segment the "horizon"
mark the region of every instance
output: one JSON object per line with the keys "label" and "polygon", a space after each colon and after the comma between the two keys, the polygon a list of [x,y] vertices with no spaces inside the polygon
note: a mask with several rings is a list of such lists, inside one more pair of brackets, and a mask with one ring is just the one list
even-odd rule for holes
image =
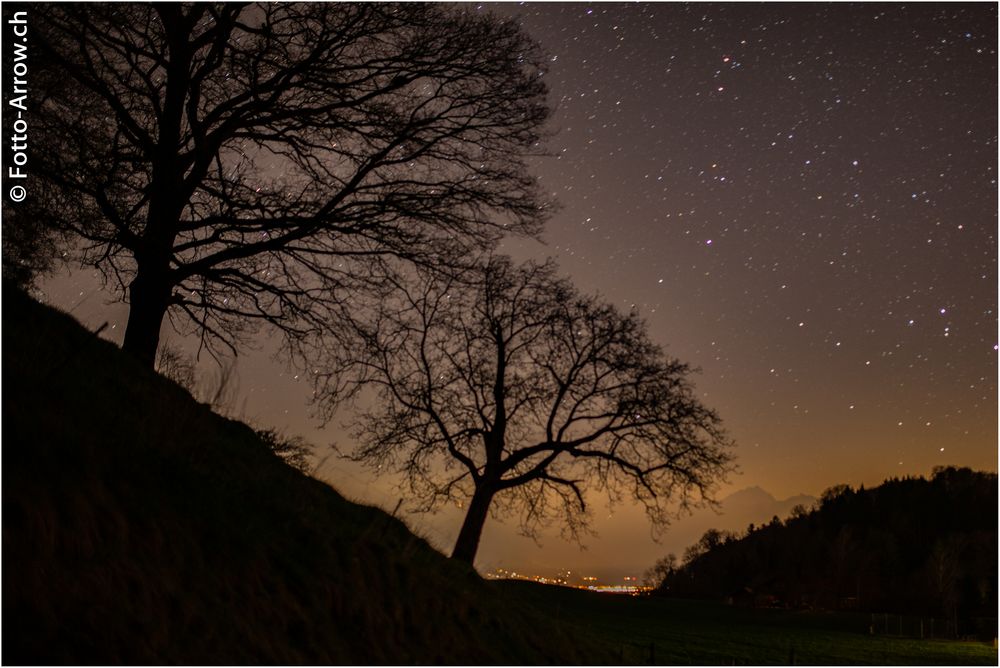
{"label": "horizon", "polygon": [[[558,536],[558,527],[543,536],[540,545],[519,534],[513,520],[488,519],[475,568],[484,575],[500,568],[551,578],[562,570],[591,572],[611,583],[630,575],[640,577],[656,558],[674,552],[679,555],[708,529],[746,529],[745,525],[730,527],[721,515],[712,523],[708,508],[678,518],[658,541],[651,537],[650,528],[640,508],[627,502],[617,507],[616,514],[626,515],[632,523],[624,534],[613,529],[614,522],[604,515],[596,521],[598,535],[584,540],[584,547]],[[375,477],[362,468],[345,461],[337,461],[328,446],[344,444],[345,434],[339,430],[331,441],[329,424],[326,428],[315,426],[300,433],[317,446],[317,458],[329,458],[316,475],[349,499],[391,512],[399,497],[394,491],[398,483],[390,476]],[[282,378],[283,389],[276,390],[273,395],[243,390],[238,377],[239,397],[232,402],[245,418],[280,425],[279,419],[309,421],[306,388],[263,350],[251,351],[253,363],[267,367]],[[823,492],[834,485],[845,484],[855,489],[876,487],[889,479],[911,477],[929,478],[935,466],[967,466],[976,470],[997,473],[999,467],[980,467],[960,462],[943,461],[924,470],[907,470],[843,480],[830,480],[810,490],[793,482],[785,482],[780,493],[766,488],[760,480],[748,480],[741,474],[722,487],[716,499],[721,502],[735,495],[755,489],[761,490],[778,504],[786,504],[802,496],[818,500]],[[407,511],[405,501],[399,514],[409,527],[443,553],[448,554],[461,522],[461,512],[455,507],[430,514]],[[623,539],[630,542],[630,549],[644,555],[632,563],[593,562],[594,545],[617,546]],[[108,309],[103,307],[92,312],[82,308],[72,314],[92,330],[108,319]],[[54,299],[53,304],[69,309],[78,304],[81,297],[88,301],[102,291],[91,289],[73,299],[63,292],[63,304]],[[509,544],[515,544],[523,555],[519,561],[506,556]],[[112,326],[102,336],[110,339],[121,328]],[[49,296],[54,298],[57,280],[47,286]],[[120,304],[115,306],[122,318],[127,312]],[[301,395],[297,406],[293,397],[296,392]],[[212,369],[211,364],[201,367],[206,373]],[[685,531],[678,535],[678,524]],[[78,278],[70,289],[79,285]]]}
{"label": "horizon", "polygon": [[[702,372],[693,378],[700,397],[720,414],[733,439],[741,472],[718,489],[719,498],[756,485],[779,500],[802,494],[816,497],[833,484],[873,486],[890,477],[927,476],[936,464],[997,471],[996,216],[996,26],[979,26],[989,7],[822,6],[526,5],[490,5],[500,14],[515,15],[548,52],[554,157],[533,159],[532,168],[563,207],[546,225],[546,244],[509,239],[503,249],[520,259],[553,256],[582,290],[644,315],[653,339]],[[277,348],[264,331],[258,352],[240,352],[237,414],[308,439],[325,458],[328,444],[349,442],[337,420],[323,429],[310,414],[308,385],[270,357]],[[501,565],[513,544],[527,563],[563,564],[576,550],[585,568],[592,556],[620,550],[645,560],[657,550],[642,514],[623,506],[610,516],[599,501],[594,508],[599,537],[586,553],[559,539],[557,526],[542,536],[543,549],[515,536],[514,523],[488,520],[478,563]],[[91,271],[75,271],[48,280],[42,288],[51,303],[69,310],[91,328],[108,321],[105,337],[120,342],[128,308],[97,288]],[[399,497],[392,479],[330,457],[317,474],[346,496],[391,509]],[[410,524],[446,551],[458,532],[457,508],[434,515],[407,515]],[[193,343],[165,333],[165,342],[192,351]]]}

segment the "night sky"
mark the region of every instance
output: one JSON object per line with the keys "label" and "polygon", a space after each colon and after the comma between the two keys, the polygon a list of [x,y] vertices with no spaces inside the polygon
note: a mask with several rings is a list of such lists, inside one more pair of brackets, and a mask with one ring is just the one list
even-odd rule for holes
{"label": "night sky", "polygon": [[548,227],[549,246],[580,285],[647,314],[652,332],[676,355],[703,368],[699,385],[738,438],[745,476],[778,493],[815,490],[835,480],[871,481],[948,462],[996,466],[996,155],[996,19],[994,6],[766,6],[562,4],[523,6],[524,26],[550,50],[557,161],[541,161],[538,171],[565,208]]}
{"label": "night sky", "polygon": [[[518,257],[554,256],[579,287],[646,316],[652,336],[673,355],[702,369],[695,381],[707,404],[719,412],[736,444],[740,471],[720,493],[758,485],[779,498],[804,493],[816,496],[835,483],[875,485],[890,476],[928,474],[935,465],[950,464],[997,470],[997,5],[726,5],[529,3],[479,6],[517,17],[548,53],[554,136],[547,145],[553,156],[534,161],[535,172],[562,207],[547,226],[544,245],[520,240],[506,245]],[[640,511],[599,512],[598,537],[584,554],[552,534],[538,545],[513,537],[513,526],[487,525],[478,565],[536,569],[618,567],[639,572],[674,545],[653,543]],[[345,439],[334,424],[321,431],[308,416],[308,387],[268,359],[269,341],[259,353],[246,355],[240,365],[241,415],[260,424],[278,426],[322,445]],[[111,319],[113,339],[124,328],[125,308],[103,306],[85,272],[49,282],[49,298],[89,323]],[[331,458],[322,475],[349,496],[392,508],[397,498],[393,483]],[[451,547],[460,515],[446,512],[434,517],[413,517],[410,522],[440,547]]]}

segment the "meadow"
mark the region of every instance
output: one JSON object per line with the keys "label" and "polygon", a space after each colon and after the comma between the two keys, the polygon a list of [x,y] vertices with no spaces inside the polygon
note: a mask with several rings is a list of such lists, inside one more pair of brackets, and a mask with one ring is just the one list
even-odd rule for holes
{"label": "meadow", "polygon": [[998,654],[992,643],[906,638],[867,634],[869,614],[861,613],[833,613],[741,608],[712,602],[654,597],[636,597],[606,594],[524,582],[504,581],[493,583],[507,595],[524,600],[567,632],[603,646],[623,664],[725,665],[997,665]]}

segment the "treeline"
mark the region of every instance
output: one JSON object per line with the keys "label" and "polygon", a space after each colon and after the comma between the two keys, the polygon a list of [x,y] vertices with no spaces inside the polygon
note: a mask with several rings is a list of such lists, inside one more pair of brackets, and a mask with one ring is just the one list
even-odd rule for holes
{"label": "treeline", "polygon": [[930,480],[920,477],[893,478],[872,490],[841,485],[828,489],[810,511],[799,505],[785,522],[775,517],[767,526],[750,525],[743,535],[709,529],[698,543],[688,548],[679,565],[673,555],[660,560],[652,572],[659,583],[656,594],[692,598],[713,598],[739,605],[868,610],[945,617],[955,620],[997,615],[997,475],[964,468],[937,467]]}

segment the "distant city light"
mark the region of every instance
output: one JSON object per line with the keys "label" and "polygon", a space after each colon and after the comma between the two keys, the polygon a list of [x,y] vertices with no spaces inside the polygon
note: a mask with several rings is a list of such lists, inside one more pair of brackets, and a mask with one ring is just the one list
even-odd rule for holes
{"label": "distant city light", "polygon": [[496,580],[513,580],[528,581],[543,584],[562,586],[610,594],[625,594],[636,596],[648,594],[654,588],[647,586],[635,584],[639,579],[635,576],[624,576],[623,581],[630,584],[600,584],[597,576],[581,576],[578,578],[586,584],[573,584],[567,579],[572,572],[568,570],[556,577],[523,574],[501,568],[496,569],[484,575],[487,579]]}

